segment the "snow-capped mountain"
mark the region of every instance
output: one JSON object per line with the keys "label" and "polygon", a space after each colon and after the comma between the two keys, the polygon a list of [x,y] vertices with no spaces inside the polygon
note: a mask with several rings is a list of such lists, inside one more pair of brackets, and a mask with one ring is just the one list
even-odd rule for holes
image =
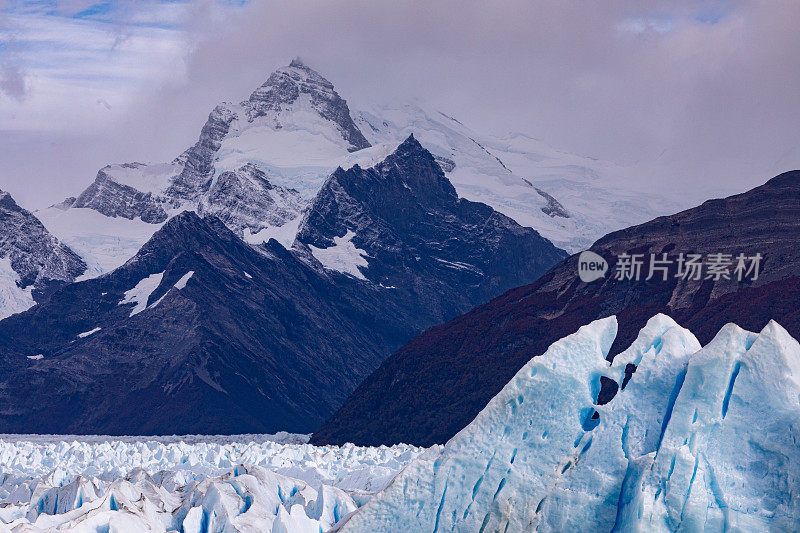
{"label": "snow-capped mountain", "polygon": [[78,256],[52,236],[34,215],[17,205],[9,193],[0,190],[0,320],[29,308],[58,286],[72,281],[85,271],[86,266]]}
{"label": "snow-capped mountain", "polygon": [[[611,356],[622,351],[654,313],[665,312],[693,331],[704,344],[729,321],[751,330],[761,330],[772,318],[782,323],[792,335],[800,337],[800,315],[797,310],[800,284],[800,170],[783,174],[748,192],[722,199],[710,200],[697,207],[610,234],[597,241],[591,249],[609,263],[606,277],[586,284],[578,276],[579,254],[568,258],[531,285],[514,289],[458,318],[423,333],[386,360],[357,390],[311,439],[316,443],[350,442],[373,445],[403,442],[425,445],[445,442],[471,421],[480,410],[529,359],[546,351],[549,345],[587,322],[614,314],[619,317],[619,332]],[[642,263],[639,279],[618,278],[617,269],[625,255],[639,254]],[[738,280],[735,270],[738,256],[761,257],[757,279],[747,275]],[[679,275],[681,253],[685,261],[692,254],[698,255],[703,266],[698,278]],[[667,253],[666,273],[654,269],[654,278],[647,280],[653,255],[657,260]],[[730,263],[719,277],[709,270],[718,253]]]}
{"label": "snow-capped mountain", "polygon": [[230,204],[219,204],[213,191],[219,186],[223,200],[237,197],[244,182],[249,190],[271,187],[257,168],[245,166],[246,174],[222,173],[201,202],[203,217],[190,210],[171,217],[128,262],[106,275],[65,286],[28,312],[0,321],[0,362],[6,370],[0,377],[0,433],[103,433],[120,434],[181,433],[312,432],[386,356],[414,335],[516,285],[533,281],[567,254],[531,230],[481,204],[458,198],[433,156],[411,137],[375,168],[339,170],[330,176],[301,225],[296,247],[288,250],[275,240],[253,247],[230,230],[252,215],[243,208],[260,209],[260,205],[239,202],[226,225],[217,217],[231,214]]}
{"label": "snow-capped mountain", "polygon": [[[347,161],[349,153],[368,148],[369,144],[352,121],[347,104],[336,92],[331,83],[295,59],[290,65],[275,72],[246,100],[238,104],[222,103],[211,112],[196,144],[168,164],[129,163],[110,165],[100,170],[94,183],[81,194],[43,212],[39,216],[49,228],[83,257],[90,266],[89,276],[111,271],[133,255],[169,216],[188,209],[217,216],[244,240],[257,244],[274,237],[288,247],[293,242],[303,209],[330,172]],[[98,214],[114,220],[108,224],[98,224]]]}
{"label": "snow-capped mountain", "polygon": [[332,174],[316,197],[298,233],[297,246],[305,246],[325,267],[346,272],[397,292],[412,292],[425,301],[441,306],[440,316],[446,315],[449,309],[462,308],[469,302],[481,302],[519,284],[533,272],[543,273],[567,254],[529,228],[525,228],[486,205],[459,198],[434,157],[411,135],[382,162],[369,170],[355,166],[349,170],[338,169]]}
{"label": "snow-capped mountain", "polygon": [[677,211],[683,206],[677,199],[657,198],[637,184],[635,172],[631,169],[603,161],[559,151],[542,142],[520,134],[499,138],[478,134],[455,118],[438,111],[426,110],[419,102],[399,105],[379,106],[356,112],[356,122],[377,150],[382,146],[391,146],[412,133],[425,148],[432,152],[461,197],[487,204],[525,226],[532,227],[558,246],[572,252],[586,249],[597,239],[606,233],[648,220],[656,216]]}
{"label": "snow-capped mountain", "polygon": [[676,204],[662,198],[657,201],[646,191],[637,190],[635,177],[629,170],[609,163],[560,152],[522,135],[501,139],[481,136],[452,117],[412,104],[375,107],[369,110],[351,109],[327,79],[297,59],[270,75],[266,82],[240,103],[221,103],[210,113],[196,144],[168,163],[130,163],[110,165],[100,170],[94,183],[79,195],[37,214],[52,233],[78,253],[89,264],[88,278],[112,270],[134,255],[165,220],[186,209],[215,214],[244,239],[255,245],[274,237],[286,247],[292,246],[303,213],[334,169],[375,166],[412,134],[432,153],[461,197],[488,205],[571,252],[583,249],[605,233],[676,210]]}
{"label": "snow-capped mountain", "polygon": [[[606,360],[617,335],[617,317],[601,319],[556,342],[542,355],[524,365],[468,426],[442,446],[434,446],[405,468],[387,488],[337,527],[338,532],[455,531],[792,531],[800,520],[800,500],[793,489],[800,479],[800,453],[797,448],[800,383],[800,344],[775,322],[768,323],[758,335],[728,324],[702,350],[695,337],[664,314],[650,319],[632,344],[611,363]],[[618,382],[621,389],[609,403],[599,406],[600,377]],[[635,366],[632,376],[625,368]]]}

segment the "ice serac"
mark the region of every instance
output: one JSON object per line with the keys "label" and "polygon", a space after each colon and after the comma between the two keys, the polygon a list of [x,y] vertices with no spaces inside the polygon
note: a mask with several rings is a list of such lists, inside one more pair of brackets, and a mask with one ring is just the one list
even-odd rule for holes
{"label": "ice serac", "polygon": [[606,356],[616,335],[617,327],[616,318],[610,317],[583,327],[577,332],[553,344],[546,354],[529,362],[484,409],[473,422],[441,448],[434,447],[404,470],[383,493],[367,504],[346,523],[342,531],[527,531],[540,522],[539,511],[554,482],[579,461],[591,444],[591,427],[600,378],[607,370]]}
{"label": "ice serac", "polygon": [[800,452],[797,447],[800,431],[797,422],[800,417],[800,344],[773,320],[757,335],[728,324],[711,342],[692,357],[657,450],[640,458],[625,486],[617,526],[618,531],[720,530],[727,531],[791,531],[800,528],[800,498],[795,489],[800,481]]}
{"label": "ice serac", "polygon": [[33,214],[19,206],[8,192],[0,190],[0,319],[28,308],[45,294],[64,284],[72,281],[86,270],[86,265],[79,256],[53,236]]}
{"label": "ice serac", "polygon": [[[800,344],[774,321],[756,335],[729,324],[703,349],[690,332],[662,314],[649,320],[633,344],[611,365],[604,359],[616,336],[616,318],[600,319],[552,345],[545,354],[528,362],[473,421],[443,446],[434,446],[409,465],[388,487],[342,524],[341,531],[690,531],[790,531],[800,526],[800,498],[793,489],[800,481],[800,451],[797,447],[800,387]],[[607,404],[597,405],[602,377],[625,384]]]}

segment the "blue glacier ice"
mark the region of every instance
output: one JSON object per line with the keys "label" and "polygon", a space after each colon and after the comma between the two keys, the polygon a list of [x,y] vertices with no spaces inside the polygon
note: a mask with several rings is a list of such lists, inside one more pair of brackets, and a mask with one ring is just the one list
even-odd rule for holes
{"label": "blue glacier ice", "polygon": [[[342,532],[544,531],[800,531],[800,345],[779,325],[772,321],[758,335],[727,324],[703,349],[694,336],[665,315],[656,316],[642,329],[636,341],[610,364],[605,360],[618,330],[614,316],[596,321],[552,345],[545,354],[528,362],[475,419],[445,445],[431,448],[406,467],[386,489],[337,526]],[[625,385],[607,405],[596,405],[602,375]],[[634,364],[637,369],[626,383],[625,367]]]}

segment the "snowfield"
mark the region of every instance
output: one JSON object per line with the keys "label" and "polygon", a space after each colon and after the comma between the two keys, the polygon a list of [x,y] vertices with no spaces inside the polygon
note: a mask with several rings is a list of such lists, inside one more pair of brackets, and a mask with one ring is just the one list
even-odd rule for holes
{"label": "snowfield", "polygon": [[325,531],[387,485],[398,472],[421,453],[422,449],[407,445],[373,448],[351,446],[319,447],[306,444],[308,436],[283,433],[276,435],[153,437],[116,437],[0,435],[0,532],[69,531],[186,531]]}

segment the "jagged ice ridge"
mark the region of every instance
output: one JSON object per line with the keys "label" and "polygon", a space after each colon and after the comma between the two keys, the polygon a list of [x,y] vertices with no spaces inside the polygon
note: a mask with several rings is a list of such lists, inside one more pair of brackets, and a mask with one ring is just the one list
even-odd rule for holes
{"label": "jagged ice ridge", "polygon": [[[36,531],[47,528],[138,530],[146,526],[156,530],[213,531],[324,531],[330,528],[340,531],[602,531],[796,530],[800,522],[800,496],[793,490],[800,477],[797,421],[800,413],[800,344],[774,321],[756,335],[729,323],[702,349],[693,335],[663,314],[648,321],[633,344],[609,363],[606,359],[618,329],[615,316],[598,320],[552,345],[545,354],[530,361],[466,428],[444,445],[422,450],[406,446],[379,448],[291,446],[272,443],[232,444],[95,443],[49,444],[48,454],[34,449],[42,444],[0,443],[0,456],[11,472],[3,472],[1,517],[11,531]],[[607,404],[597,405],[603,377],[616,381],[621,389]],[[118,466],[104,476],[95,471],[74,475],[98,457]],[[146,465],[122,478],[129,450]],[[66,469],[45,473],[54,457],[68,457]],[[381,492],[371,498],[407,462],[412,462]]]}

